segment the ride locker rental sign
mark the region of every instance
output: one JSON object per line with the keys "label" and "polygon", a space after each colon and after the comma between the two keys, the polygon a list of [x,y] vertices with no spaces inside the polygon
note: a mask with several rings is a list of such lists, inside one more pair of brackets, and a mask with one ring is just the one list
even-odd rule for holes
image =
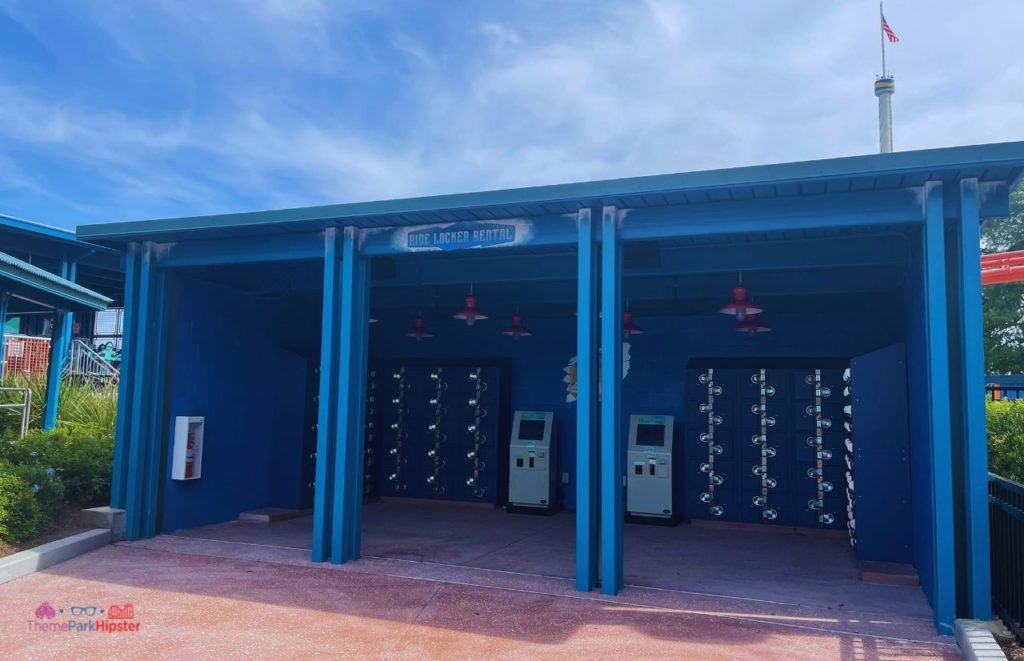
{"label": "ride locker rental sign", "polygon": [[[532,222],[521,219],[499,222],[473,222],[463,221],[447,224],[397,228],[388,231],[390,235],[387,241],[390,252],[452,251],[500,247],[512,247],[528,243],[533,234]],[[380,238],[370,230],[370,240],[379,245]]]}

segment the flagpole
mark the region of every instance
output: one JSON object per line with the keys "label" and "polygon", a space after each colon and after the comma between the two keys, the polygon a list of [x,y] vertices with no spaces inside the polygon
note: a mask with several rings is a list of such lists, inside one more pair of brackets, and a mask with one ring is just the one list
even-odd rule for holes
{"label": "flagpole", "polygon": [[884,31],[882,28],[882,22],[884,21],[883,4],[882,2],[879,3],[880,15],[879,31],[881,44],[882,68],[881,72],[883,78],[886,76],[885,44],[885,36]]}

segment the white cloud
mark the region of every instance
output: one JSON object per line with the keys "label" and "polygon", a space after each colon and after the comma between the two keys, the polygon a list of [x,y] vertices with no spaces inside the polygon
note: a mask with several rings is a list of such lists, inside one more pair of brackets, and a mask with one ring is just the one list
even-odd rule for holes
{"label": "white cloud", "polygon": [[[419,28],[397,19],[403,5],[267,1],[255,4],[165,2],[103,7],[90,16],[125,58],[193,88],[195,95],[162,113],[133,112],[84,90],[70,93],[0,79],[0,141],[36,149],[55,161],[85,164],[84,176],[108,182],[109,198],[90,201],[104,220],[336,202],[829,157],[875,151],[877,142],[876,108],[870,85],[878,68],[877,8],[873,2],[685,4],[666,0],[603,7],[586,3],[560,7],[570,18],[494,12]],[[896,145],[903,149],[1017,139],[1024,110],[1024,71],[1014,50],[1024,4],[980,0],[970,5],[909,0],[891,4],[887,17],[904,40],[890,51],[899,86],[895,102]],[[14,16],[54,49],[47,31],[24,6]],[[546,12],[546,3],[526,6]]]}

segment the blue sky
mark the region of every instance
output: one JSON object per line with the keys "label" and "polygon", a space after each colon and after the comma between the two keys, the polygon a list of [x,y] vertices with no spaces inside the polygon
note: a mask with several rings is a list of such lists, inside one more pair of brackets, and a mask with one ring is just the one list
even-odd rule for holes
{"label": "blue sky", "polygon": [[[200,214],[398,197],[831,157],[877,151],[877,109],[871,86],[879,67],[878,4],[872,1],[722,0],[716,2],[555,0],[494,1],[156,0],[125,2],[90,0],[0,0],[0,212],[55,225]],[[1017,0],[890,0],[886,17],[903,41],[889,50],[889,64],[898,84],[894,105],[897,150],[1014,140],[1024,138],[1024,60],[1019,53],[1024,3]]]}

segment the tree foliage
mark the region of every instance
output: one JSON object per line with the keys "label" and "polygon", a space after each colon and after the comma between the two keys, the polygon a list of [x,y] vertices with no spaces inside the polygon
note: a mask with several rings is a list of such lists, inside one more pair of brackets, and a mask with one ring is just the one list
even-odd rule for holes
{"label": "tree foliage", "polygon": [[[993,374],[1024,373],[1024,283],[1007,283],[985,286],[983,293],[983,304],[986,371]],[[989,221],[982,228],[982,252],[989,253],[1024,250],[1024,181],[1011,192],[1010,216]]]}

